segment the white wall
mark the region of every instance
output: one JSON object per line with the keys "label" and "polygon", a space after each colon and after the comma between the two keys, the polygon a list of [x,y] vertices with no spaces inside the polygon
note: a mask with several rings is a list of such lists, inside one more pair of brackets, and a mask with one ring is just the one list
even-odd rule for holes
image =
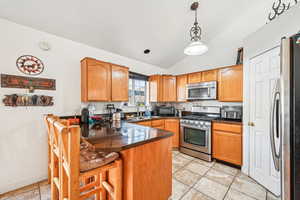
{"label": "white wall", "polygon": [[[249,77],[250,71],[250,67],[249,65],[250,59],[262,53],[275,47],[280,45],[281,38],[285,36],[288,37],[300,31],[300,25],[299,21],[300,17],[300,4],[296,5],[275,20],[261,28],[253,34],[249,35],[244,41],[244,62],[245,60],[244,69],[244,111],[243,120],[246,124],[251,121],[250,116],[250,86],[251,88],[250,81],[251,77]],[[249,131],[250,131],[248,126],[244,126],[244,135],[243,139],[244,149],[243,163],[244,163],[242,171],[249,174]]]}
{"label": "white wall", "polygon": [[[9,74],[22,75],[15,66],[16,59],[20,56],[26,54],[34,55],[42,60],[45,65],[45,71],[38,77],[51,78],[56,79],[57,83],[57,91],[36,91],[36,94],[44,94],[54,96],[54,101],[55,105],[52,107],[39,107],[17,108],[5,107],[0,102],[0,121],[1,125],[0,134],[0,194],[47,178],[47,140],[46,133],[42,119],[43,114],[52,113],[59,115],[71,115],[80,109],[80,60],[86,56],[130,67],[131,71],[148,74],[164,72],[164,70],[158,67],[127,58],[65,39],[0,19],[0,55],[1,61],[0,68],[0,72]],[[0,98],[2,99],[5,94],[22,93],[27,93],[27,90],[21,89],[10,89],[0,88]],[[38,47],[38,43],[42,40],[49,42],[52,46],[52,50],[47,52],[41,51]]]}
{"label": "white wall", "polygon": [[264,25],[267,21],[267,16],[271,8],[273,0],[263,0],[260,4],[256,6],[256,9],[250,9],[242,15],[237,16],[236,20],[229,25],[225,31],[221,33],[211,41],[207,44],[210,50],[205,54],[200,56],[188,56],[184,59],[174,65],[169,69],[169,73],[176,74],[182,74],[187,72],[191,72],[200,71],[233,65],[236,63],[237,53],[238,48],[242,47],[244,38],[250,34],[254,32]]}

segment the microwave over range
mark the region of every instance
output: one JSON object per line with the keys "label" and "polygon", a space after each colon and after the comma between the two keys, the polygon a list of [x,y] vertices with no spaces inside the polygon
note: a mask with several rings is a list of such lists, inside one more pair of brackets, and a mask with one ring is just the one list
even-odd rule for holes
{"label": "microwave over range", "polygon": [[210,82],[206,82],[191,84],[187,85],[187,90],[188,100],[216,100],[217,98],[217,83],[216,81],[212,81]]}

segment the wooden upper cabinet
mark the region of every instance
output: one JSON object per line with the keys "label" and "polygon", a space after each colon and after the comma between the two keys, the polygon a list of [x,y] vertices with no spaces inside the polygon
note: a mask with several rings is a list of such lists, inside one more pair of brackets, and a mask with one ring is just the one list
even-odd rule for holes
{"label": "wooden upper cabinet", "polygon": [[165,122],[165,130],[169,131],[175,134],[173,136],[172,138],[173,148],[178,148],[179,146],[179,139],[180,135],[179,137],[180,127],[179,120],[177,119],[166,119]]}
{"label": "wooden upper cabinet", "polygon": [[163,75],[162,78],[162,86],[163,90],[162,91],[163,101],[166,102],[176,102],[177,98],[176,91],[176,77],[171,75]]}
{"label": "wooden upper cabinet", "polygon": [[117,65],[111,64],[112,83],[112,87],[111,85],[112,91],[112,101],[124,102],[128,101],[128,91],[129,73],[129,69],[126,67],[121,66]]}
{"label": "wooden upper cabinet", "polygon": [[202,74],[202,82],[204,82],[217,81],[218,79],[218,70],[211,70],[207,71],[203,71]]}
{"label": "wooden upper cabinet", "polygon": [[81,61],[81,99],[83,102],[94,101],[110,101],[111,99],[111,67],[109,63],[103,62],[94,59],[88,58],[86,58]]}
{"label": "wooden upper cabinet", "polygon": [[150,92],[150,102],[161,102],[162,100],[162,76],[160,75],[152,75],[154,76],[150,76],[149,80]]}
{"label": "wooden upper cabinet", "polygon": [[243,100],[243,65],[238,65],[234,66],[225,68],[219,70],[219,78],[218,76],[219,82],[219,86],[218,90],[219,94],[219,101],[224,102],[242,102]]}
{"label": "wooden upper cabinet", "polygon": [[185,102],[187,97],[187,91],[186,86],[188,82],[188,76],[186,75],[180,75],[176,77],[177,91],[177,102]]}
{"label": "wooden upper cabinet", "polygon": [[202,72],[194,72],[196,73],[192,73],[188,74],[188,83],[190,84],[194,83],[198,83],[202,81]]}

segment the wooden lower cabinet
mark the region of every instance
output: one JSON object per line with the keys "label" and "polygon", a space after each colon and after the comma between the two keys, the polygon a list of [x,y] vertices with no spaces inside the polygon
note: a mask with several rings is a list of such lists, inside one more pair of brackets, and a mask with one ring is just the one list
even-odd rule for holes
{"label": "wooden lower cabinet", "polygon": [[152,127],[151,126],[151,121],[143,121],[141,122],[137,122],[137,124],[144,126]]}
{"label": "wooden lower cabinet", "polygon": [[173,137],[172,138],[172,144],[173,148],[177,148],[179,147],[180,127],[180,123],[179,119],[158,119],[156,120],[151,120],[139,122],[136,122],[136,124],[144,126],[152,127],[153,128],[162,129],[174,133]]}
{"label": "wooden lower cabinet", "polygon": [[[167,200],[171,196],[172,190],[172,138],[168,137],[157,141],[148,143],[143,145],[124,150],[119,153],[123,161],[123,189],[122,200]],[[115,183],[114,171],[113,171],[108,174],[109,182]]]}
{"label": "wooden lower cabinet", "polygon": [[213,141],[212,145],[213,149],[213,157],[219,160],[220,160],[233,164],[240,166],[242,165],[242,125],[235,124],[217,123],[213,123]]}
{"label": "wooden lower cabinet", "polygon": [[152,120],[151,122],[151,126],[153,127],[157,127],[156,128],[158,127],[163,128],[165,127],[165,120]]}
{"label": "wooden lower cabinet", "polygon": [[180,128],[179,119],[166,119],[165,122],[165,130],[175,133],[174,134],[172,138],[173,148],[178,148],[179,146],[179,136]]}

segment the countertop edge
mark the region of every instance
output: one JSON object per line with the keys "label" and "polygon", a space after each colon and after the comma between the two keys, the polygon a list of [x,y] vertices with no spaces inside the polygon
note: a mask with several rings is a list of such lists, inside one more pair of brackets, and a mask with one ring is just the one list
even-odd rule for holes
{"label": "countertop edge", "polygon": [[212,120],[212,122],[219,123],[225,123],[230,124],[243,125],[243,122],[241,121],[235,121],[225,120],[219,119],[221,120]]}

